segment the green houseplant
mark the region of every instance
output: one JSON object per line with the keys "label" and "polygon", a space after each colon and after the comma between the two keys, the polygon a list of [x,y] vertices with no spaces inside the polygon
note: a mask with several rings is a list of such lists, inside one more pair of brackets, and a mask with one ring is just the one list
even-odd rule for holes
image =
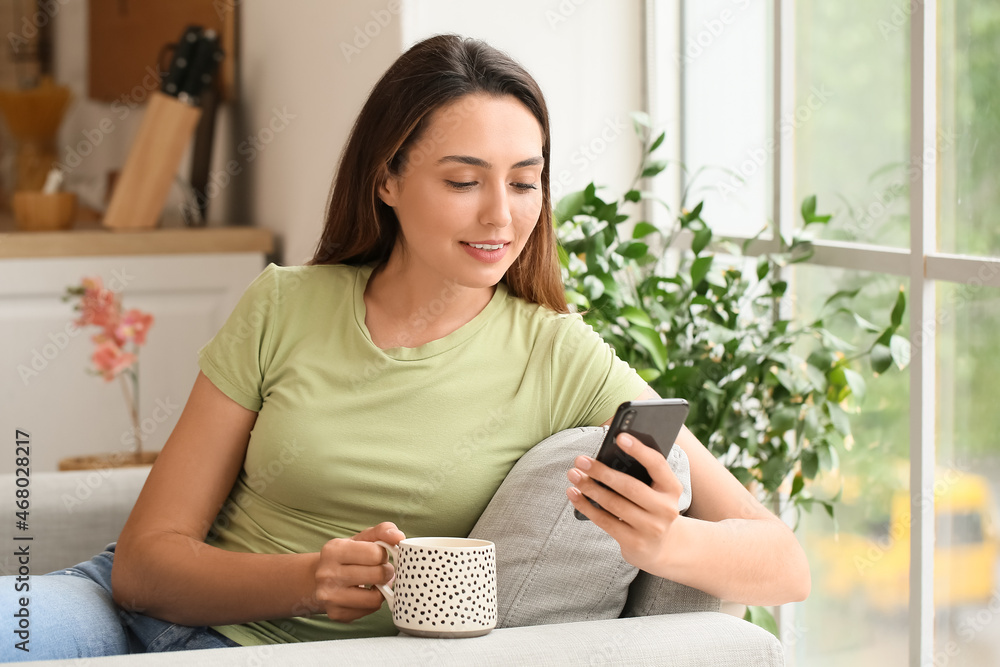
{"label": "green houseplant", "polygon": [[[820,471],[834,469],[851,431],[849,413],[858,411],[865,394],[866,378],[905,366],[909,357],[909,341],[898,333],[907,303],[902,289],[888,308],[888,322],[879,326],[859,316],[850,308],[859,290],[837,292],[825,301],[820,317],[803,323],[791,318],[780,305],[788,289],[786,266],[808,259],[813,250],[807,236],[810,226],[825,224],[831,216],[817,214],[815,196],[802,203],[803,230],[790,240],[778,237],[778,251],[753,258],[746,254],[752,239],[740,245],[717,240],[702,216],[702,202],[674,214],[669,227],[634,219],[627,210],[640,211],[639,203],[656,197],[638,188],[640,182],[665,170],[667,162],[653,158],[665,135],[654,136],[647,116],[634,113],[633,122],[642,147],[642,159],[632,186],[618,199],[602,198],[595,183],[562,198],[554,210],[567,298],[591,326],[663,397],[683,397],[691,404],[687,427],[746,485],[778,512],[793,508],[795,516],[819,503],[832,516],[839,494],[814,494],[809,484]],[[845,321],[868,340],[853,346],[830,328]],[[681,251],[664,252],[680,238],[691,239]]]}

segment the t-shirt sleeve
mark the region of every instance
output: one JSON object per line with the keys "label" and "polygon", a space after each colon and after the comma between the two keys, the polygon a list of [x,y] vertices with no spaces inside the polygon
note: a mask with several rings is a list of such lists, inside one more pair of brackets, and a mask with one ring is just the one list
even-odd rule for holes
{"label": "t-shirt sleeve", "polygon": [[263,403],[262,387],[268,362],[275,317],[274,311],[280,299],[277,276],[277,267],[271,263],[248,287],[223,326],[210,341],[198,351],[198,361],[200,369],[217,388],[240,405],[254,411],[259,411]]}
{"label": "t-shirt sleeve", "polygon": [[646,382],[625,362],[618,358],[611,346],[577,315],[566,316],[560,331],[554,340],[551,372],[553,396],[552,416],[554,431],[581,426],[594,426],[602,424],[613,416],[618,405],[624,401],[633,400],[646,389]]}

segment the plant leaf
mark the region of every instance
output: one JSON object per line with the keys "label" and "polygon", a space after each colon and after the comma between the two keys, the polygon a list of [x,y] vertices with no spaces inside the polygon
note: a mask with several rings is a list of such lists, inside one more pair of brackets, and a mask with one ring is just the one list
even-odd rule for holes
{"label": "plant leaf", "polygon": [[901,325],[906,303],[905,291],[901,288],[898,293],[897,298],[892,311],[891,318],[891,322],[894,328],[898,328]]}
{"label": "plant leaf", "polygon": [[863,400],[866,394],[866,381],[860,374],[853,370],[846,367],[842,369],[846,379],[847,385],[850,387],[851,393],[859,403]]}
{"label": "plant leaf", "polygon": [[838,404],[830,402],[826,402],[825,404],[832,423],[834,427],[842,436],[849,436],[851,431],[850,422],[848,416]]}
{"label": "plant leaf", "polygon": [[802,452],[801,463],[801,472],[804,478],[811,480],[815,477],[819,467],[819,459],[815,451],[810,450],[806,450]]}
{"label": "plant leaf", "polygon": [[679,217],[682,226],[688,225],[694,220],[698,219],[703,208],[704,202],[699,202],[692,210]]}
{"label": "plant leaf", "polygon": [[636,224],[633,230],[632,238],[635,239],[643,238],[648,235],[659,231],[656,226],[648,222],[643,221]]}
{"label": "plant leaf", "polygon": [[656,368],[662,373],[666,368],[667,350],[659,335],[655,330],[641,326],[633,326],[625,329],[625,333],[649,353]]}
{"label": "plant leaf", "polygon": [[651,119],[647,113],[640,111],[633,111],[629,114],[638,132],[640,127],[651,128]]}
{"label": "plant leaf", "polygon": [[863,329],[869,332],[874,333],[878,333],[881,329],[876,325],[862,317],[855,312],[853,316],[857,324]]}
{"label": "plant leaf", "polygon": [[871,359],[871,363],[873,371],[880,374],[885,372],[893,364],[892,354],[889,347],[881,343],[876,343],[872,348],[870,353]]}
{"label": "plant leaf", "polygon": [[665,131],[663,131],[654,141],[648,150],[648,154],[654,152],[663,142],[665,138]]}
{"label": "plant leaf", "polygon": [[605,293],[605,286],[604,282],[594,275],[586,275],[583,280],[583,284],[587,292],[587,295],[591,301],[598,299]]}
{"label": "plant leaf", "polygon": [[756,273],[758,280],[763,280],[767,276],[770,271],[771,267],[769,260],[765,256],[761,256],[758,260],[756,271]]}
{"label": "plant leaf", "polygon": [[569,220],[581,212],[585,199],[585,194],[582,190],[568,194],[560,199],[553,213],[555,220],[559,223]]}
{"label": "plant leaf", "polygon": [[639,190],[632,189],[628,191],[623,197],[625,201],[635,202],[639,202],[641,198],[641,194]]}
{"label": "plant leaf", "polygon": [[621,315],[627,320],[633,324],[652,329],[654,329],[654,325],[648,313],[634,306],[624,306],[621,311]]}
{"label": "plant leaf", "polygon": [[648,383],[651,383],[657,380],[662,374],[657,369],[653,368],[644,368],[637,371],[637,374],[644,380]]}
{"label": "plant leaf", "polygon": [[824,303],[824,307],[835,301],[846,298],[853,299],[860,292],[860,288],[853,290],[841,290],[836,292],[826,299]]}
{"label": "plant leaf", "polygon": [[776,410],[771,416],[770,421],[770,430],[779,435],[781,435],[793,428],[798,418],[799,411],[792,406],[784,405]]}
{"label": "plant leaf", "polygon": [[794,476],[792,486],[790,493],[790,497],[794,497],[800,493],[804,487],[804,479],[801,472]]}
{"label": "plant leaf", "polygon": [[805,225],[816,223],[827,223],[833,217],[830,215],[816,215],[816,196],[812,195],[803,200],[801,212]]}
{"label": "plant leaf", "polygon": [[654,176],[660,173],[666,169],[669,161],[663,160],[662,160],[648,162],[641,174],[641,178],[645,178]]}
{"label": "plant leaf", "polygon": [[892,359],[900,370],[904,369],[909,365],[911,354],[911,347],[908,339],[900,335],[894,334],[890,340],[890,351]]}
{"label": "plant leaf", "polygon": [[623,256],[632,259],[637,259],[645,256],[648,252],[649,248],[647,244],[633,241],[624,243],[617,248],[617,252]]}
{"label": "plant leaf", "polygon": [[584,309],[588,309],[590,306],[589,300],[582,294],[574,290],[567,289],[565,292],[567,302],[574,304]]}
{"label": "plant leaf", "polygon": [[692,263],[690,274],[692,281],[692,286],[695,287],[702,282],[710,270],[714,260],[714,256],[708,255],[709,256],[699,257]]}
{"label": "plant leaf", "polygon": [[828,373],[833,365],[833,356],[830,351],[820,347],[812,352],[807,359],[807,363],[825,373]]}
{"label": "plant leaf", "polygon": [[815,195],[810,195],[803,200],[801,207],[801,214],[804,221],[809,222],[815,215],[817,199]]}
{"label": "plant leaf", "polygon": [[743,619],[753,624],[766,630],[775,636],[780,638],[776,622],[772,614],[765,607],[748,605]]}
{"label": "plant leaf", "polygon": [[713,234],[711,230],[707,225],[701,229],[695,232],[691,244],[691,248],[695,255],[700,254],[703,249],[710,243]]}

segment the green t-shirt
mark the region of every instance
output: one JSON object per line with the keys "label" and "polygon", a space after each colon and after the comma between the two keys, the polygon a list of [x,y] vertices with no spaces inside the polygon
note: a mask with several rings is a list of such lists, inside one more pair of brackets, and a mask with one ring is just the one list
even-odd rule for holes
{"label": "green t-shirt", "polygon": [[[383,521],[392,521],[408,536],[466,536],[515,462],[536,443],[565,428],[604,423],[622,401],[635,399],[646,385],[578,315],[563,315],[512,296],[501,282],[487,306],[471,321],[445,337],[420,346],[380,350],[367,331],[363,295],[373,267],[336,265],[281,267],[269,265],[249,287],[221,330],[199,352],[199,367],[218,388],[239,404],[259,413],[251,433],[243,469],[205,541],[226,550],[259,553],[315,553],[331,538],[345,538]],[[324,614],[217,627],[221,633],[244,645],[396,634],[386,604],[381,610],[349,624],[333,622]],[[446,292],[412,326],[424,327],[451,295]]]}

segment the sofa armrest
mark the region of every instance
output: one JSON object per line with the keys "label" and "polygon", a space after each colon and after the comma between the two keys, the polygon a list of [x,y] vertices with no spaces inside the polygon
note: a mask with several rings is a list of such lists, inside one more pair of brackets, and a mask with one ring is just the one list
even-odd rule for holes
{"label": "sofa armrest", "polygon": [[[13,504],[16,482],[14,475],[0,475],[0,498],[9,498],[7,505],[11,510],[10,520],[0,521],[0,541],[7,545],[14,544],[13,537],[32,537],[30,544],[30,573],[36,575],[72,566],[101,552],[107,544],[116,540],[139,494],[150,468],[140,467],[69,472],[44,472],[31,475],[28,487],[30,503],[26,530],[16,529]],[[0,575],[17,574],[18,564],[10,548],[0,559]]]}
{"label": "sofa armrest", "polygon": [[252,664],[283,665],[358,664],[479,665],[662,665],[666,667],[781,667],[784,663],[781,645],[774,636],[758,627],[731,616],[716,612],[697,612],[623,619],[616,619],[498,629],[485,636],[468,639],[432,639],[403,636],[341,640],[294,644],[191,651],[181,655],[174,653],[122,656],[92,660],[93,667],[159,666],[222,667]]}

